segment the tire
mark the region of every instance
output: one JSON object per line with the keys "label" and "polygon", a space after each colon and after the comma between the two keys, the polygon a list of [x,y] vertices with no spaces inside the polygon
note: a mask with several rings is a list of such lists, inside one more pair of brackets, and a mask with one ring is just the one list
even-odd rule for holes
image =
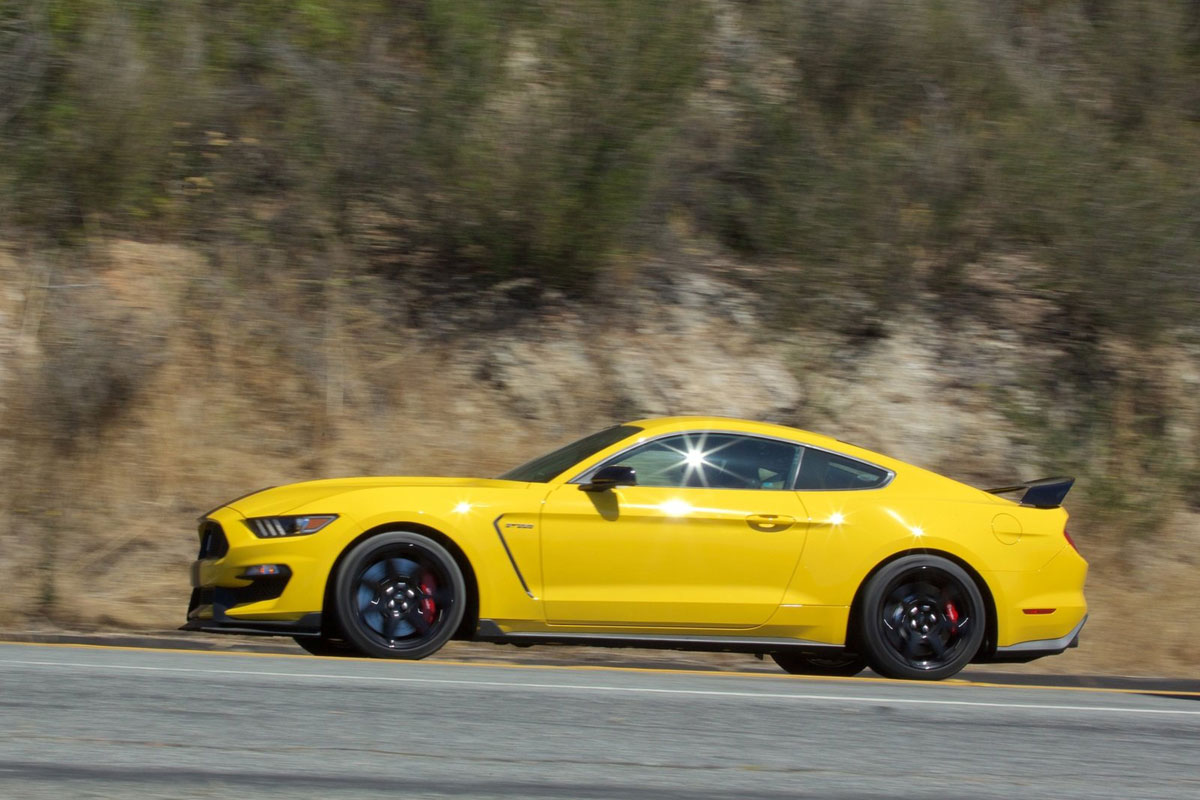
{"label": "tire", "polygon": [[292,637],[297,645],[312,655],[327,657],[339,656],[348,657],[360,656],[361,654],[352,644],[344,640],[330,638],[322,635],[318,636],[298,636]]}
{"label": "tire", "polygon": [[466,603],[465,581],[455,560],[445,548],[427,536],[410,532],[389,532],[367,539],[355,547],[342,562],[335,577],[334,612],[347,641],[365,655],[398,659],[421,659],[439,650],[454,634],[462,619]]}
{"label": "tire", "polygon": [[871,577],[865,587],[859,620],[859,639],[868,663],[876,673],[892,678],[926,680],[941,680],[956,674],[972,660],[984,640],[986,621],[985,605],[980,590],[965,570],[947,559],[926,555],[904,556],[885,566]]}
{"label": "tire", "polygon": [[857,675],[867,666],[866,659],[858,654],[847,653],[827,656],[816,656],[800,653],[771,653],[772,659],[789,674],[823,676],[838,676],[847,677]]}

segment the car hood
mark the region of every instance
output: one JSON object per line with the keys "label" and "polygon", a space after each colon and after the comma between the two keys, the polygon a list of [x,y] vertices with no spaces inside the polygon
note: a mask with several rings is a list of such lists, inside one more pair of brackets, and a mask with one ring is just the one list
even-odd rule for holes
{"label": "car hood", "polygon": [[[362,477],[309,481],[264,489],[225,504],[246,517],[272,516],[287,513],[302,506],[309,506],[322,500],[346,493],[368,489],[456,488],[461,489],[501,489],[525,484],[503,480],[475,478],[429,477]],[[320,512],[336,513],[338,508],[319,509]]]}

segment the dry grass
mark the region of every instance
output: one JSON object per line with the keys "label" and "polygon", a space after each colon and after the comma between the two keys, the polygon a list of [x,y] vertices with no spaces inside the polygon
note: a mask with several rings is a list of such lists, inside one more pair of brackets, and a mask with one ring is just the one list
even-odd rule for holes
{"label": "dry grass", "polygon": [[[352,282],[273,279],[253,283],[216,273],[193,251],[171,246],[102,240],[91,245],[85,269],[42,255],[0,253],[1,463],[5,477],[0,499],[0,615],[5,627],[168,629],[180,624],[189,591],[185,568],[195,553],[194,518],[206,508],[253,488],[315,477],[363,474],[493,474],[563,440],[633,414],[709,411],[798,422],[963,474],[991,474],[1028,465],[1028,448],[1014,447],[1012,422],[988,411],[982,390],[932,342],[941,333],[921,322],[864,357],[844,358],[834,340],[779,341],[753,315],[751,302],[730,286],[697,279],[671,298],[636,293],[619,315],[611,309],[516,310],[523,322],[487,331],[455,319],[451,308],[439,324],[411,327],[407,308],[382,303],[376,286]],[[1089,594],[1094,613],[1080,649],[1027,669],[1102,673],[1192,675],[1200,653],[1200,633],[1192,610],[1200,535],[1200,514],[1178,512],[1161,535],[1126,541],[1081,526],[1077,538],[1093,565]]]}

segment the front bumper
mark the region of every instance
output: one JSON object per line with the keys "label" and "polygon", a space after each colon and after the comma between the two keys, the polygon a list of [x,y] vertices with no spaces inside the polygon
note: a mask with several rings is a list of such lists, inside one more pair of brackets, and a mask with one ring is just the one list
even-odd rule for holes
{"label": "front bumper", "polygon": [[[188,621],[180,630],[257,635],[319,635],[321,631],[321,613],[312,612],[294,620],[241,619],[229,615],[229,610],[242,606],[277,598],[282,594],[290,577],[290,574],[254,580],[248,586],[231,588],[196,585],[193,589],[188,611]],[[193,568],[194,584],[198,571]]]}
{"label": "front bumper", "polygon": [[[241,514],[227,506],[211,513],[201,524],[201,547],[199,558],[191,564],[192,593],[183,630],[246,634],[303,636],[320,634],[325,580],[329,570],[330,550],[323,534],[279,539],[259,539],[249,530]],[[272,564],[272,574],[255,577],[246,577],[246,568]]]}

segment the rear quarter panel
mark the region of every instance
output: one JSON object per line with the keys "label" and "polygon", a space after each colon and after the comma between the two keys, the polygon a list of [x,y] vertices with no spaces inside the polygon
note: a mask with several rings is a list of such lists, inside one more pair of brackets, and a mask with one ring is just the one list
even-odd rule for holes
{"label": "rear quarter panel", "polygon": [[[850,606],[863,583],[877,566],[902,554],[913,552],[946,553],[970,566],[983,579],[995,602],[999,637],[1004,644],[1017,623],[1019,596],[1038,583],[1038,573],[1067,546],[1062,533],[1067,513],[1061,509],[1030,509],[928,472],[897,463],[894,481],[880,490],[800,493],[809,514],[808,538],[804,553],[783,602],[794,607]],[[1012,535],[1013,521],[1021,530],[1020,535]]]}

